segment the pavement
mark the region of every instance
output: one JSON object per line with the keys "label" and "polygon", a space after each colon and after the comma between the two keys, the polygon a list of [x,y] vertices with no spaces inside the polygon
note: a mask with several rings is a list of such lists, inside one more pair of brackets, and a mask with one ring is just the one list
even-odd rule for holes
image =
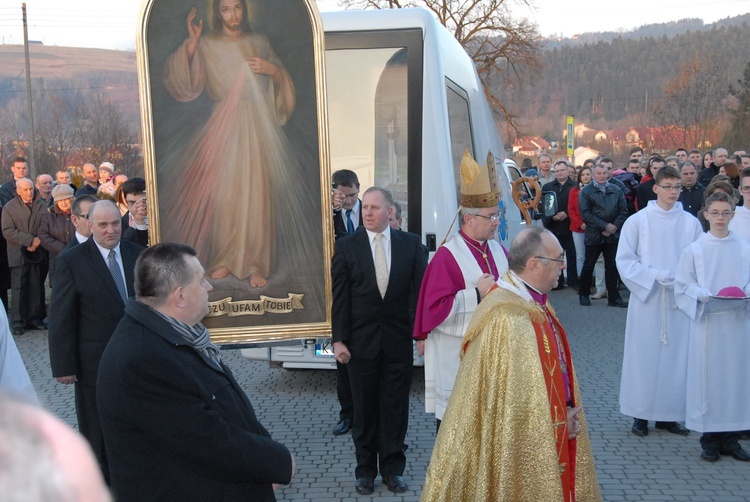
{"label": "pavement", "polygon": [[[642,439],[629,433],[632,419],[619,413],[618,401],[626,309],[607,307],[606,300],[594,300],[591,307],[579,307],[576,291],[569,289],[551,292],[551,300],[568,334],[581,389],[603,498],[607,501],[667,501],[726,502],[750,500],[750,465],[724,456],[716,464],[700,460],[699,433],[693,432],[687,438],[650,427],[650,435]],[[354,452],[350,435],[334,436],[330,433],[336,423],[339,409],[335,389],[335,372],[328,370],[286,370],[243,358],[238,350],[224,350],[223,358],[248,394],[261,421],[275,439],[288,446],[297,460],[297,474],[292,484],[277,491],[277,500],[330,502],[372,498],[384,501],[418,501],[435,437],[434,417],[424,412],[424,375],[421,368],[415,368],[411,391],[409,427],[406,440],[408,446],[405,479],[411,489],[404,494],[394,495],[377,479],[375,493],[370,496],[358,496],[354,490]],[[43,405],[70,425],[76,427],[72,386],[60,385],[52,379],[49,367],[46,332],[31,331],[15,339]],[[750,451],[750,444],[745,441],[744,447]]]}

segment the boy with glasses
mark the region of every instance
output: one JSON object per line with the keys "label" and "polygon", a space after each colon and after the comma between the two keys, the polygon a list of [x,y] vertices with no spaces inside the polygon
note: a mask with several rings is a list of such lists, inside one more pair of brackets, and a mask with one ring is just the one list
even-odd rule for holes
{"label": "boy with glasses", "polygon": [[686,435],[690,432],[677,422],[685,420],[685,378],[687,362],[689,318],[675,307],[674,282],[677,264],[683,250],[701,236],[703,230],[698,220],[683,209],[678,199],[682,187],[679,171],[668,165],[657,172],[653,190],[657,198],[627,220],[623,226],[617,251],[616,260],[621,279],[631,292],[627,316],[620,394],[620,412],[635,418],[630,432],[638,436],[648,436],[648,420],[656,420],[656,429],[663,429],[675,434]]}
{"label": "boy with glasses", "polygon": [[675,297],[677,305],[691,319],[688,350],[686,427],[701,432],[702,459],[711,462],[719,460],[720,454],[731,456],[738,461],[750,461],[750,455],[739,445],[740,431],[750,429],[750,367],[747,363],[747,355],[750,351],[750,316],[747,296],[750,290],[750,245],[729,230],[729,224],[734,214],[735,203],[732,197],[722,192],[715,192],[706,201],[704,214],[710,226],[709,231],[685,249],[679,262],[675,284]]}

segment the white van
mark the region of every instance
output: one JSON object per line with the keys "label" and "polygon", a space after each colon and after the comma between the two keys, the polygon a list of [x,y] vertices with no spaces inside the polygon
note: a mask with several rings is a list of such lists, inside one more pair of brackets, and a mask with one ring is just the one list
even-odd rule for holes
{"label": "white van", "polygon": [[[504,162],[503,144],[473,63],[456,39],[424,9],[395,9],[391,10],[349,11],[321,14],[325,33],[326,79],[331,172],[347,168],[357,173],[363,191],[374,185],[390,189],[402,208],[403,230],[419,234],[432,255],[444,238],[458,209],[459,169],[462,156],[467,149],[481,165],[491,150],[495,158],[506,211],[498,236],[506,247],[522,226],[521,214],[512,202],[510,181],[520,176],[512,160]],[[312,339],[295,345],[242,349],[245,357],[270,361],[287,368],[336,368],[328,339]],[[415,365],[422,365],[421,358],[415,358]]]}

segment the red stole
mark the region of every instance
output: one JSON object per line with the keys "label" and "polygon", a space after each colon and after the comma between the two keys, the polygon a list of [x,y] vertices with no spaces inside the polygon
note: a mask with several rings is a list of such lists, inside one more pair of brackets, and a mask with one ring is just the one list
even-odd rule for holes
{"label": "red stole", "polygon": [[554,316],[548,315],[542,323],[532,322],[537,339],[537,345],[549,398],[551,416],[556,443],[564,500],[574,502],[575,498],[575,479],[576,439],[568,440],[566,389],[561,366],[561,360],[553,330],[548,319],[553,322],[558,334],[558,339],[565,356],[563,360],[567,362],[567,369],[570,388],[568,393],[575,407],[573,368],[570,363],[571,359],[570,350],[564,330],[558,321]]}

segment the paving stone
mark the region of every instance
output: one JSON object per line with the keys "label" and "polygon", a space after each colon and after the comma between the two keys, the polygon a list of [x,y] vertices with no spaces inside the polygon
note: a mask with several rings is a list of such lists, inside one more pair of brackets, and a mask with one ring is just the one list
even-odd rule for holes
{"label": "paving stone", "polygon": [[[604,501],[661,501],[720,502],[747,501],[750,497],[750,476],[747,464],[726,457],[714,464],[700,460],[699,434],[694,432],[687,438],[655,430],[651,424],[649,437],[641,438],[629,434],[633,418],[620,415],[618,401],[626,309],[609,308],[603,302],[593,302],[591,307],[579,307],[577,294],[570,288],[551,293],[551,300],[569,335]],[[419,500],[435,436],[434,416],[424,413],[424,375],[421,369],[415,369],[410,397],[410,419],[406,441],[408,445],[405,479],[411,490],[403,494],[392,494],[377,478],[375,494],[361,497],[354,492],[354,451],[350,435],[335,437],[330,432],[337,422],[339,409],[335,389],[335,372],[328,370],[284,370],[262,362],[243,359],[238,350],[223,350],[223,357],[249,396],[261,421],[276,439],[287,445],[296,457],[298,470],[295,483],[276,492],[277,500],[328,502],[377,499],[383,501],[415,502]],[[31,331],[15,339],[43,405],[71,426],[76,426],[73,386],[58,384],[50,375],[46,331]]]}

